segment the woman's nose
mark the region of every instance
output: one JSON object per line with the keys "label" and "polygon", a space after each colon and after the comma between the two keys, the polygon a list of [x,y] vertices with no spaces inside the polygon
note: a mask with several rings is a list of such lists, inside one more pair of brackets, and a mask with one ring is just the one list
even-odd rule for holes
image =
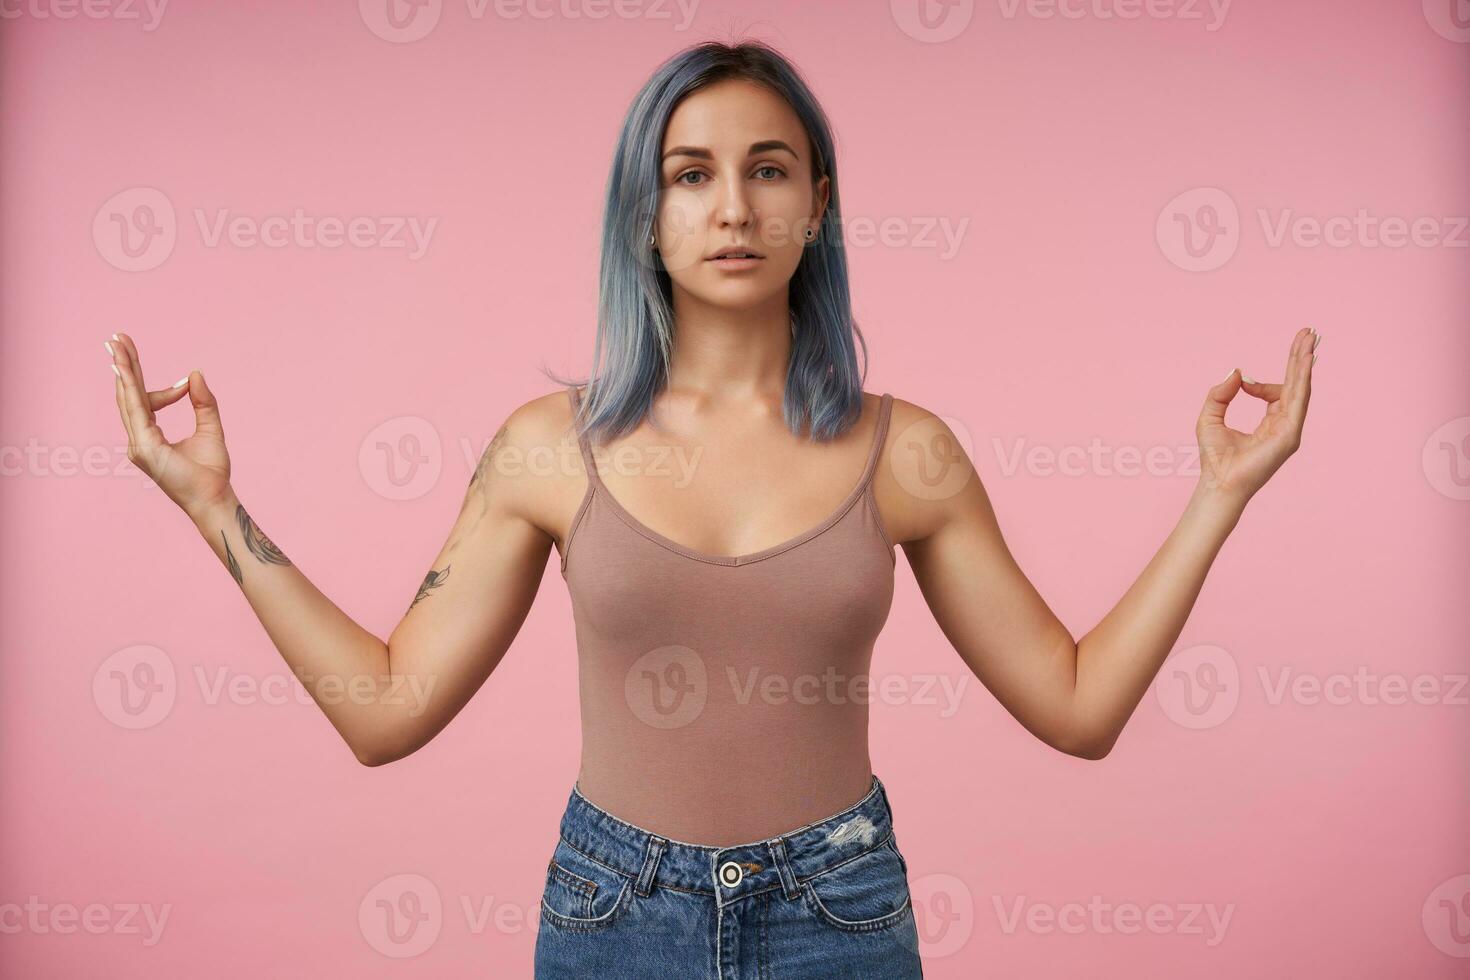
{"label": "woman's nose", "polygon": [[721,225],[732,226],[743,226],[749,223],[753,214],[743,182],[737,180],[726,180],[717,207],[717,215]]}

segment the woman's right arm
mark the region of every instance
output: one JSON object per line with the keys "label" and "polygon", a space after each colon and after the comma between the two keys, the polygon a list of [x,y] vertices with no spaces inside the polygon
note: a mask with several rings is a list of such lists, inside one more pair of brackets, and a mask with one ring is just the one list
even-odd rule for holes
{"label": "woman's right arm", "polygon": [[[481,457],[452,530],[394,632],[386,642],[364,629],[328,599],[261,529],[232,490],[216,400],[199,372],[192,372],[180,387],[147,392],[135,344],[124,334],[109,344],[117,370],[118,405],[129,433],[129,457],[185,511],[238,586],[289,667],[363,765],[378,765],[410,755],[440,732],[496,668],[522,624],[541,582],[552,538],[530,519],[547,501],[548,469],[498,465],[507,452],[523,459],[530,443],[546,439],[546,413],[524,406],[509,417]],[[152,413],[187,393],[195,407],[197,432],[177,444],[166,443]]]}

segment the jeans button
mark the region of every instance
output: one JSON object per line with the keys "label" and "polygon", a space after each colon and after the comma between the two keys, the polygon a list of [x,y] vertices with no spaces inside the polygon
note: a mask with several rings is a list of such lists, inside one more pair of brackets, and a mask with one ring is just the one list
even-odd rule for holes
{"label": "jeans button", "polygon": [[744,870],[739,864],[733,861],[728,861],[719,866],[717,873],[718,882],[730,888],[734,888],[743,880]]}

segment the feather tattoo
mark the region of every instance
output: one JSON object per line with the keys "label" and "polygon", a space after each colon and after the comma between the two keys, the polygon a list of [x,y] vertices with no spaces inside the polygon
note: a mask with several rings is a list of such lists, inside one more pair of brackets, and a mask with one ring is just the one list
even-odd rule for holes
{"label": "feather tattoo", "polygon": [[417,603],[428,595],[430,591],[442,585],[449,573],[451,566],[446,566],[442,571],[431,570],[426,576],[409,608],[411,610]]}
{"label": "feather tattoo", "polygon": [[260,529],[243,507],[237,504],[236,516],[240,531],[247,548],[260,562],[281,565],[291,565],[291,561],[284,554]]}
{"label": "feather tattoo", "polygon": [[221,533],[222,540],[224,544],[226,563],[230,573],[238,585],[243,585],[243,572],[230,547],[226,536],[222,528]]}

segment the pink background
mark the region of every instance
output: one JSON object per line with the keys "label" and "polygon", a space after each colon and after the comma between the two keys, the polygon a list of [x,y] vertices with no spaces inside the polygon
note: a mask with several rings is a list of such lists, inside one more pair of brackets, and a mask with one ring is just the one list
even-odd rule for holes
{"label": "pink background", "polygon": [[[267,531],[328,596],[380,637],[389,634],[452,523],[474,458],[511,408],[549,390],[537,363],[582,372],[591,354],[600,206],[613,140],[629,99],[658,61],[689,42],[747,32],[782,48],[804,71],[834,122],[848,225],[892,221],[888,243],[849,243],[855,301],[874,356],[867,387],[923,404],[965,434],[1017,559],[1076,636],[1084,635],[1124,592],[1176,521],[1194,481],[1186,456],[1204,391],[1233,368],[1278,380],[1293,330],[1315,324],[1324,335],[1303,447],[1254,502],[1219,557],[1174,656],[1109,758],[1097,764],[1059,755],[1023,731],[972,677],[956,714],[928,702],[873,705],[873,764],[890,788],[932,976],[1463,976],[1470,965],[1470,708],[1466,707],[1467,356],[1466,174],[1470,47],[1442,3],[1282,0],[1123,19],[1109,0],[1069,5],[961,4],[927,35],[909,3],[701,3],[683,31],[677,6],[629,6],[636,15],[502,15],[455,0],[423,8],[420,40],[393,40],[375,3],[171,3],[160,20],[73,16],[63,0],[28,0],[0,22],[2,557],[0,719],[0,973],[11,977],[529,976],[539,893],[579,751],[570,609],[556,566],[508,658],[458,719],[424,751],[383,769],[361,768],[298,686],[222,567],[185,518],[128,465],[102,340],[120,328],[139,339],[152,388],[202,367],[220,398],[240,495]],[[428,250],[209,244],[194,217],[291,215],[436,219]],[[896,604],[875,656],[877,674],[967,679],[900,560]],[[1340,247],[1270,237],[1282,214],[1322,219],[1359,213],[1430,223],[1458,243],[1377,247],[1359,231]],[[136,214],[137,188],[155,188],[175,210],[173,249],[151,268],[129,271],[109,216]],[[1066,474],[1010,455],[1085,450],[1095,438],[1105,448],[1164,448],[1165,471],[1128,476],[1096,463]],[[175,679],[160,716],[135,729],[111,692],[114,669],[141,658]],[[375,898],[428,884],[442,908],[402,945],[386,934]],[[1198,271],[1169,229],[1227,198],[1239,211]],[[1282,675],[1326,682],[1367,672],[1337,699],[1275,694]],[[1391,704],[1393,674],[1426,685],[1421,703]],[[1261,413],[1243,394],[1230,422],[1250,428]],[[129,904],[169,914],[156,938]],[[188,433],[188,410],[162,414],[171,438]],[[933,228],[964,229],[953,255]],[[244,692],[214,698],[221,675]]]}

